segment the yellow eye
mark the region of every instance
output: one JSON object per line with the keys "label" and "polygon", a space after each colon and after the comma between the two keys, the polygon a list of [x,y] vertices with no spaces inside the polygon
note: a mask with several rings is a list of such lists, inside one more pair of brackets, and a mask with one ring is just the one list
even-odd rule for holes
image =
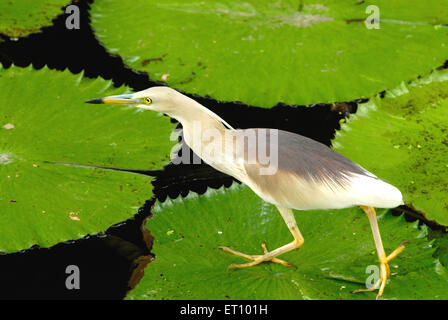
{"label": "yellow eye", "polygon": [[151,105],[152,101],[149,97],[145,97],[144,99],[145,103],[149,105],[150,103]]}

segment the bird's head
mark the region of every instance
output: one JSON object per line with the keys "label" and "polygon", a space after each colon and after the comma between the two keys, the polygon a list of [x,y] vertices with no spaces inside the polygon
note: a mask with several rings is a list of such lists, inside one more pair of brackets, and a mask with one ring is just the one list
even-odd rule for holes
{"label": "bird's head", "polygon": [[175,118],[180,108],[190,101],[191,99],[183,95],[175,90],[168,87],[159,86],[157,87],[152,87],[135,93],[111,96],[89,100],[85,103],[100,104],[124,104],[143,109],[161,112]]}
{"label": "bird's head", "polygon": [[222,124],[228,128],[233,129],[228,123],[208,109],[204,107],[192,99],[175,90],[168,87],[159,86],[157,87],[152,87],[145,90],[130,94],[117,95],[93,99],[85,102],[87,103],[100,104],[124,104],[143,109],[155,111],[163,113],[179,121],[183,124],[190,123],[196,120],[211,118],[215,121]]}

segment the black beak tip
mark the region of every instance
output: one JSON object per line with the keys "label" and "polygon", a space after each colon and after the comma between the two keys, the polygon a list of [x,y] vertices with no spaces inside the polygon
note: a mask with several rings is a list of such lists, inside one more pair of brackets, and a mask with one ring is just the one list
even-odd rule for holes
{"label": "black beak tip", "polygon": [[90,100],[84,102],[86,103],[95,104],[101,104],[103,103],[103,99],[101,98],[97,98],[95,99]]}

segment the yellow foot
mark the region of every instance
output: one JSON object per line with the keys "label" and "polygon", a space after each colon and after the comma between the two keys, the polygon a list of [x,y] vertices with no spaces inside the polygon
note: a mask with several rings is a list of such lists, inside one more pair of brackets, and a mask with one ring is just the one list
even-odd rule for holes
{"label": "yellow foot", "polygon": [[265,243],[262,243],[262,247],[265,255],[250,255],[239,252],[224,246],[218,247],[228,252],[245,258],[253,261],[248,263],[242,264],[232,264],[228,266],[227,270],[234,268],[240,268],[251,267],[259,264],[263,262],[271,262],[280,264],[284,266],[296,266],[283,260],[277,258],[271,255],[267,249]]}
{"label": "yellow foot", "polygon": [[379,289],[376,299],[379,299],[382,295],[387,282],[387,280],[390,276],[390,268],[388,264],[393,259],[405,249],[404,243],[409,241],[405,241],[388,256],[380,257],[380,277],[376,283],[370,288],[366,289],[359,289],[352,291],[353,293],[366,292],[370,292]]}

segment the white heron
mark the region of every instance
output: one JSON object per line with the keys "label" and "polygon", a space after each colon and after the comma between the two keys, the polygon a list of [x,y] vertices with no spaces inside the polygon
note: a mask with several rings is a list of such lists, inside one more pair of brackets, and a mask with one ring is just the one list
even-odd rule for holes
{"label": "white heron", "polygon": [[[125,104],[144,109],[163,113],[179,121],[182,125],[185,142],[197,155],[214,168],[239,180],[247,185],[260,197],[265,201],[275,205],[283,218],[293,237],[293,241],[269,252],[263,242],[262,246],[264,253],[255,255],[242,253],[227,247],[220,247],[226,251],[252,261],[242,264],[232,264],[228,268],[240,268],[251,267],[266,261],[277,263],[287,266],[291,265],[277,256],[302,246],[304,239],[298,227],[292,210],[335,209],[360,206],[369,219],[380,264],[380,277],[372,288],[355,290],[357,292],[379,290],[377,297],[382,296],[390,271],[388,263],[404,250],[404,243],[387,256],[384,250],[374,207],[393,208],[403,204],[401,192],[395,187],[385,182],[355,163],[325,145],[303,136],[281,130],[271,131],[265,137],[264,145],[269,146],[271,154],[275,150],[277,158],[276,169],[270,174],[260,174],[261,169],[266,169],[266,164],[248,157],[254,149],[259,148],[260,132],[266,129],[251,129],[235,130],[224,120],[194,100],[169,87],[153,87],[139,92],[95,99],[86,102],[100,104]],[[240,143],[234,143],[240,137],[247,137],[253,134],[257,140]],[[216,155],[210,152],[210,148],[217,145],[221,155],[218,162]]]}

